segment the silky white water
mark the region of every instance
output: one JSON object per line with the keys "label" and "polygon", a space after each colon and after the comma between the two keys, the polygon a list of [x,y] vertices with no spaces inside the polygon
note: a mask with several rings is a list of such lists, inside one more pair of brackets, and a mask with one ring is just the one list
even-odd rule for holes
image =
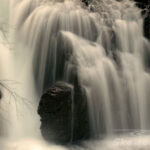
{"label": "silky white water", "polygon": [[[96,141],[92,141],[83,143],[82,147],[72,147],[71,149],[95,149],[110,150],[119,149],[127,150],[142,149],[146,150],[150,148],[149,140],[150,120],[149,116],[150,112],[149,108],[150,104],[150,75],[149,71],[150,45],[149,41],[143,36],[143,19],[141,15],[141,11],[136,7],[134,2],[127,0],[119,2],[115,0],[93,0],[91,4],[87,7],[79,0],[0,0],[0,74],[2,97],[0,101],[0,150],[29,150],[70,149],[46,143],[41,136],[40,129],[40,118],[37,113],[37,109],[42,92],[57,81],[61,80],[72,83],[74,79],[72,73],[76,67],[78,80],[84,92],[85,91],[87,100],[89,113],[91,132],[92,137],[96,138]],[[104,138],[99,140],[100,136]]]}

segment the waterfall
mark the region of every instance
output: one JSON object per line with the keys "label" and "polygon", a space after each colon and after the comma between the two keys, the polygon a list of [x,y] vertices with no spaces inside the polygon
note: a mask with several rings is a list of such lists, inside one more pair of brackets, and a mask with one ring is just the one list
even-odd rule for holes
{"label": "waterfall", "polygon": [[[87,8],[80,0],[0,0],[0,75],[1,85],[0,89],[3,93],[3,97],[0,101],[0,145],[2,145],[2,150],[20,150],[24,149],[29,150],[68,149],[61,146],[55,146],[52,144],[46,144],[43,140],[40,134],[40,118],[37,114],[37,108],[39,103],[40,97],[44,91],[57,81],[64,81],[74,85],[74,78],[77,77],[82,90],[86,94],[86,98],[88,105],[88,110],[90,121],[91,136],[97,139],[102,136],[109,138],[118,136],[123,135],[129,132],[142,132],[150,130],[150,112],[149,108],[150,104],[150,75],[149,71],[150,51],[150,44],[143,34],[143,19],[141,15],[141,10],[136,7],[134,2],[129,0],[92,0]],[[103,150],[108,150],[119,149],[118,145],[111,147],[112,141],[106,140],[96,142],[96,149],[101,145]],[[74,100],[72,97],[72,119],[71,123],[72,127],[72,137],[73,139],[74,121]],[[85,144],[85,149],[94,149],[90,142]],[[143,136],[143,141],[147,146],[149,136]],[[136,137],[131,137],[132,141],[136,141]],[[107,147],[107,142],[110,147]]]}
{"label": "waterfall", "polygon": [[[150,129],[149,106],[150,101],[149,100],[150,93],[149,88],[150,82],[149,67],[145,59],[145,55],[149,53],[150,45],[148,41],[144,38],[143,33],[143,21],[139,13],[136,14],[138,11],[136,7],[131,2],[127,1],[119,2],[111,1],[100,1],[99,6],[97,2],[95,10],[98,14],[100,18],[100,24],[98,28],[99,35],[96,41],[91,41],[80,36],[67,32],[63,32],[63,35],[69,39],[72,45],[73,49],[73,55],[71,59],[69,64],[72,64],[72,59],[76,60],[78,68],[78,76],[82,87],[86,92],[89,109],[89,112],[91,124],[91,128],[93,136],[99,136],[100,134],[109,135],[107,136],[114,134],[120,130],[121,132],[131,130],[143,130]],[[122,12],[124,7],[126,7],[126,12]],[[117,6],[121,11],[116,10]],[[108,5],[109,2],[112,2],[111,5]],[[129,15],[129,12],[133,12]]]}

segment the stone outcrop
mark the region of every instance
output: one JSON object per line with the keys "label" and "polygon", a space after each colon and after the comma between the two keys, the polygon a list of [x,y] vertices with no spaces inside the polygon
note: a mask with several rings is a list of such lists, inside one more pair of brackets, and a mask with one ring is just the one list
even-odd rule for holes
{"label": "stone outcrop", "polygon": [[134,1],[138,3],[136,3],[137,5],[137,6],[143,10],[142,13],[142,14],[144,17],[144,33],[145,37],[149,39],[150,41],[150,0],[136,0]]}
{"label": "stone outcrop", "polygon": [[87,106],[86,102],[81,94],[81,92],[80,88],[76,86],[73,90],[72,86],[66,83],[62,82],[58,82],[45,92],[41,98],[41,100],[39,106],[38,112],[41,118],[41,131],[44,138],[48,141],[54,141],[54,142],[63,144],[70,143],[75,143],[82,140],[87,139],[89,136],[89,126],[88,119]]}

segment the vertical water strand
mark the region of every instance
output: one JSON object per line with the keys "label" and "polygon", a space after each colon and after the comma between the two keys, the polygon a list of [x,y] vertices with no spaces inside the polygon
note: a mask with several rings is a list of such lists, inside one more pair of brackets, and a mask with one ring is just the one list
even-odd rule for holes
{"label": "vertical water strand", "polygon": [[[123,89],[128,92],[126,93],[128,97],[127,98],[126,100],[128,104],[129,126],[129,128],[136,128],[136,129],[140,128],[142,129],[147,127],[144,124],[148,118],[147,119],[145,109],[147,106],[147,97],[143,96],[146,94],[145,91],[145,85],[146,87],[145,78],[145,74],[147,74],[144,70],[144,66],[143,64],[141,51],[145,51],[145,44],[143,41],[144,37],[143,36],[143,20],[139,14],[137,12],[137,16],[131,16],[135,19],[131,20],[129,17],[124,19],[116,20],[115,23],[114,29],[116,36],[116,41],[117,47],[121,52],[122,50],[120,57],[121,55],[122,70],[123,76],[126,86],[127,89]],[[129,120],[134,120],[133,122]],[[133,118],[135,119],[130,119]]]}

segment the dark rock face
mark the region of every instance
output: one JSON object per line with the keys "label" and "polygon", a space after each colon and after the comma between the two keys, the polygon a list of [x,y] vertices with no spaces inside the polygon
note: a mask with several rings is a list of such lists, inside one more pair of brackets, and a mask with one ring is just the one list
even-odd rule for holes
{"label": "dark rock face", "polygon": [[134,0],[137,2],[143,4],[148,4],[150,1],[148,0]]}
{"label": "dark rock face", "polygon": [[73,113],[74,119],[74,128],[73,133],[74,131],[73,136],[73,142],[79,142],[90,138],[91,137],[90,132],[89,116],[88,111],[88,105],[87,103],[85,91],[82,89],[78,83],[77,78],[74,83],[75,83],[74,86],[74,115]]}
{"label": "dark rock face", "polygon": [[137,1],[136,5],[143,10],[142,13],[143,16],[145,16],[144,23],[144,33],[145,37],[149,39],[150,41],[150,0],[135,0],[136,3]]}
{"label": "dark rock face", "polygon": [[85,2],[86,7],[87,5],[88,7],[93,0],[81,0],[84,4]]}
{"label": "dark rock face", "polygon": [[53,141],[66,142],[70,140],[71,138],[71,108],[72,102],[71,98],[72,88],[71,86],[65,83],[57,83],[57,84],[51,87],[41,98],[41,100],[39,106],[38,113],[40,114],[41,118],[41,130],[44,138],[49,141]]}
{"label": "dark rock face", "polygon": [[145,37],[147,37],[150,41],[150,10],[144,21],[144,33]]}
{"label": "dark rock face", "polygon": [[53,86],[45,93],[43,95],[40,102],[38,112],[41,117],[41,131],[44,138],[48,141],[54,141],[54,142],[63,144],[70,143],[78,142],[78,141],[86,139],[89,135],[88,118],[87,110],[86,101],[82,99],[82,97],[79,88],[74,90],[76,92],[73,92],[73,87],[70,85],[66,83],[62,82],[58,82]]}
{"label": "dark rock face", "polygon": [[89,0],[82,0],[83,4],[84,2],[87,7],[89,4]]}

